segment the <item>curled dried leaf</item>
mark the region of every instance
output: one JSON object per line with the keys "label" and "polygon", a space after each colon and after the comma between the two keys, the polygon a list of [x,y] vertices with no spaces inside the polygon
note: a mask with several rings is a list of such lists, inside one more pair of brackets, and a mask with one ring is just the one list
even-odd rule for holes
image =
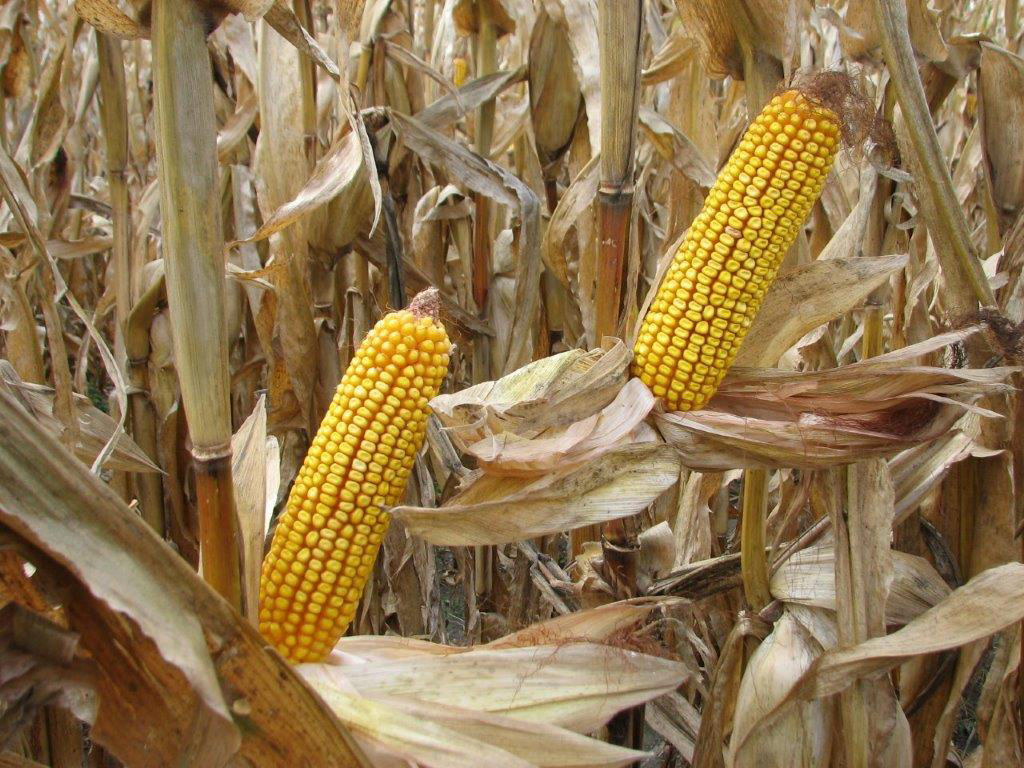
{"label": "curled dried leaf", "polygon": [[594,731],[620,710],[671,691],[690,675],[681,663],[607,645],[584,642],[571,642],[559,645],[494,648],[474,648],[462,653],[447,654],[431,653],[367,664],[356,661],[340,665],[324,664],[303,664],[296,669],[317,690],[331,696],[334,691],[355,691],[367,697],[400,697],[423,702],[441,703],[476,711],[498,713],[530,722],[541,722],[583,733]]}
{"label": "curled dried leaf", "polygon": [[393,508],[394,515],[405,522],[411,531],[434,544],[467,545],[507,543],[608,521],[640,512],[678,481],[679,459],[670,447],[653,443],[614,448],[586,465],[566,471],[555,470],[538,478],[496,477],[481,473],[441,509],[405,506]]}
{"label": "curled dried leaf", "polygon": [[686,413],[666,413],[656,410],[654,420],[666,441],[678,448],[687,466],[703,470],[743,467],[823,467],[849,463],[873,455],[885,455],[936,439],[945,434],[968,411],[992,417],[995,413],[973,404],[985,394],[1005,391],[1014,368],[952,369],[915,365],[916,358],[964,339],[980,329],[975,326],[962,331],[947,333],[906,348],[840,368],[799,373],[762,369],[733,369],[707,409]]}

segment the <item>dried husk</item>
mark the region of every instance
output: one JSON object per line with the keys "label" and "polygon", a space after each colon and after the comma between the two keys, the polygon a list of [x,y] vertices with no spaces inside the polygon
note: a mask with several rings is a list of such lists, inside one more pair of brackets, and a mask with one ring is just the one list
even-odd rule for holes
{"label": "dried husk", "polygon": [[[774,598],[787,603],[794,603],[834,610],[836,603],[834,562],[835,558],[833,544],[827,543],[803,549],[792,556],[776,570],[771,579],[771,591]],[[892,549],[889,553],[892,576],[888,583],[888,598],[886,602],[886,625],[899,626],[908,623],[929,608],[937,604],[949,594],[950,590],[933,566],[926,559]]]}
{"label": "dried husk", "polygon": [[530,118],[533,129],[536,149],[543,168],[553,177],[558,163],[567,151],[577,124],[582,101],[582,94],[573,69],[572,52],[565,30],[543,10],[535,21],[530,42],[529,67]]}
{"label": "dried husk", "polygon": [[821,652],[821,648],[808,631],[789,613],[784,611],[771,632],[758,647],[747,663],[738,692],[727,766],[792,766],[802,768],[826,768],[830,763],[832,735],[833,704],[826,700],[802,702],[776,721],[771,729],[765,729],[747,740],[750,727],[782,701],[793,685],[810,667]]}

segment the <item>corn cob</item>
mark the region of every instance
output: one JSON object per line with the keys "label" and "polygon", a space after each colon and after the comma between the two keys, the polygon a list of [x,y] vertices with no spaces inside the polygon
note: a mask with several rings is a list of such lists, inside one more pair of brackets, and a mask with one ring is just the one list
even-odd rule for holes
{"label": "corn cob", "polygon": [[702,408],[720,385],[783,259],[818,198],[839,144],[839,119],[832,110],[812,103],[796,90],[776,95],[751,125],[716,182],[674,258],[642,324],[636,341],[633,371],[671,411],[686,411]]}
{"label": "corn cob", "polygon": [[291,662],[318,661],[327,656],[352,620],[389,522],[389,507],[400,501],[426,430],[429,400],[437,394],[447,369],[450,344],[442,324],[436,321],[436,291],[422,293],[407,309],[385,315],[367,335],[350,364],[298,474],[262,568],[259,617],[260,632]]}

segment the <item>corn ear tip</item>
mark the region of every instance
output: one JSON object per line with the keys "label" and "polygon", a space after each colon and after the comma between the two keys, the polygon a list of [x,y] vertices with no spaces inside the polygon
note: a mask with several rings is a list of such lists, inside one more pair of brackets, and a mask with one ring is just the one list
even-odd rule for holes
{"label": "corn ear tip", "polygon": [[797,76],[789,87],[779,89],[779,93],[794,91],[799,94],[815,107],[831,112],[839,126],[843,144],[852,148],[860,148],[868,139],[887,150],[895,150],[895,141],[891,126],[877,113],[873,104],[864,94],[852,76],[842,71],[827,70]]}
{"label": "corn ear tip", "polygon": [[433,286],[422,291],[415,296],[407,307],[408,311],[417,317],[429,317],[435,320],[438,324],[444,326],[441,322],[441,295],[439,290]]}

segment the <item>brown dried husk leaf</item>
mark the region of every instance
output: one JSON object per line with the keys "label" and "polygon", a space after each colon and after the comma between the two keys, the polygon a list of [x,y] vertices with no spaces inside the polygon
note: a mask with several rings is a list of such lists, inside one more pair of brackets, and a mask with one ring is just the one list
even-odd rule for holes
{"label": "brown dried husk leaf", "polygon": [[760,731],[754,738],[747,739],[750,729],[768,712],[775,708],[821,653],[821,647],[795,617],[785,610],[771,633],[757,648],[746,665],[738,692],[727,766],[733,768],[744,766],[792,766],[796,768],[826,768],[830,763],[834,714],[832,702],[827,700],[802,702],[779,718],[772,728]]}
{"label": "brown dried husk leaf", "polygon": [[530,116],[537,152],[542,166],[546,169],[556,165],[569,147],[577,122],[582,100],[582,94],[572,66],[572,52],[564,29],[542,10],[534,24],[529,51],[529,72]]}
{"label": "brown dried husk leaf", "polygon": [[[890,626],[901,626],[908,623],[925,611],[940,602],[950,593],[950,589],[932,565],[926,559],[891,549],[888,554],[891,571],[885,608],[886,623]],[[835,571],[835,553],[832,543],[827,543],[807,548],[796,553],[776,570],[771,579],[771,593],[774,598],[787,603],[795,603],[832,610],[836,608]]]}
{"label": "brown dried husk leaf", "polygon": [[987,393],[1003,392],[1015,368],[957,369],[915,365],[914,360],[979,332],[976,326],[961,331],[951,332],[887,354],[829,370],[792,373],[766,369],[732,369],[706,410],[683,413],[654,412],[654,420],[664,439],[679,450],[687,466],[705,471],[747,467],[823,467],[849,463],[873,455],[886,456],[944,435],[969,409],[990,417],[992,413],[971,404]]}
{"label": "brown dried husk leaf", "polygon": [[532,722],[548,723],[580,733],[593,732],[619,711],[675,689],[690,674],[682,663],[611,646],[584,642],[571,642],[558,645],[494,648],[472,648],[461,653],[429,652],[367,663],[355,657],[332,656],[333,663],[299,665],[296,670],[319,692],[356,691],[361,695],[373,698],[388,696],[457,706],[476,711],[497,713]]}
{"label": "brown dried husk leaf", "polygon": [[[279,765],[281,761],[312,764],[325,754],[335,755],[341,765],[362,766],[334,718],[247,623],[218,596],[106,486],[32,421],[7,393],[0,392],[0,476],[0,519],[16,539],[44,556],[33,563],[68,595],[65,605],[70,627],[79,634],[82,649],[90,654],[88,681],[99,695],[99,707],[90,737],[127,764],[158,767],[189,760],[220,767],[237,754],[254,765]],[[242,706],[247,726],[240,730],[231,712]],[[285,705],[296,717],[285,720],[275,715]]]}
{"label": "brown dried husk leaf", "polygon": [[1024,121],[1024,99],[1006,96],[1024,94],[1024,58],[993,44],[982,41],[978,81],[978,90],[982,131],[986,158],[991,176],[992,193],[997,209],[1003,218],[1002,227],[1008,229],[1016,212],[1020,213],[1024,202],[1024,139],[1020,127]]}
{"label": "brown dried husk leaf", "polygon": [[[72,447],[79,460],[91,465],[106,445],[112,443],[113,449],[104,466],[114,470],[130,472],[160,472],[159,468],[117,423],[114,419],[94,406],[87,397],[75,394],[73,404],[78,426]],[[0,387],[15,398],[43,429],[56,438],[60,438],[64,433],[64,425],[54,416],[54,394],[52,388],[22,381],[8,360],[0,360]]]}
{"label": "brown dried husk leaf", "polygon": [[393,508],[393,514],[406,523],[411,531],[432,543],[452,546],[507,543],[614,520],[640,512],[677,482],[680,466],[678,457],[670,447],[653,442],[614,448],[580,467],[553,471],[539,477],[504,477],[478,473],[468,485],[440,508],[401,506]]}
{"label": "brown dried husk leaf", "polygon": [[958,647],[992,635],[1024,618],[1024,564],[1009,563],[982,572],[964,585],[950,593],[944,600],[896,632],[868,640],[852,647],[829,650],[822,654],[779,702],[748,730],[748,740],[778,721],[790,705],[821,698],[843,691],[860,678],[876,679],[907,659]]}

